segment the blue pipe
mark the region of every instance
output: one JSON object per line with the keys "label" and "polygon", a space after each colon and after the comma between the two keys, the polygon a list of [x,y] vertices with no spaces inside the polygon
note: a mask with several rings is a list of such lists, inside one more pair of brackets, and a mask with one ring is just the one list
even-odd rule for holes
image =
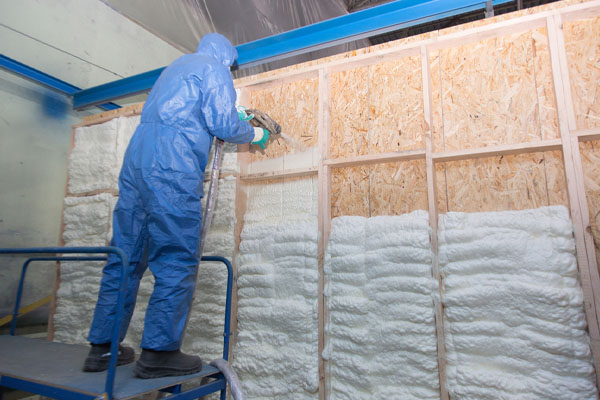
{"label": "blue pipe", "polygon": [[[246,68],[328,47],[425,23],[469,12],[486,8],[486,0],[396,0],[391,2],[268,37],[236,46],[238,57],[235,67]],[[164,69],[164,67],[80,91],[73,95],[73,108],[79,109],[135,94],[149,91]],[[514,0],[494,0],[493,5],[507,3]]]}
{"label": "blue pipe", "polygon": [[[43,72],[19,62],[0,53],[0,67],[6,69],[6,70],[24,78],[47,87],[68,96],[72,96],[82,90],[77,87]],[[121,107],[119,105],[112,103],[99,104],[98,107],[107,110],[111,110],[119,108]]]}
{"label": "blue pipe", "polygon": [[120,322],[122,318],[127,280],[127,272],[129,265],[129,261],[127,255],[119,248],[111,246],[105,246],[101,247],[46,247],[24,248],[0,248],[0,254],[76,254],[80,253],[91,254],[100,253],[113,254],[119,257],[122,261],[121,266],[120,277],[121,285],[118,292],[117,307],[111,342],[111,354],[105,386],[105,391],[109,399],[113,399],[113,392],[118,353]]}
{"label": "blue pipe", "polygon": [[14,337],[16,330],[17,320],[20,306],[24,283],[24,281],[29,264],[34,261],[106,261],[107,257],[83,256],[78,257],[58,256],[54,256],[52,257],[33,257],[26,260],[22,267],[21,275],[18,288],[10,329],[10,335]]}

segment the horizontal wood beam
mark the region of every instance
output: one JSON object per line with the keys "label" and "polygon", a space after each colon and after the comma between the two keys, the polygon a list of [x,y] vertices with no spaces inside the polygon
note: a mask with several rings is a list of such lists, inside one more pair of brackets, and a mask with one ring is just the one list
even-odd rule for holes
{"label": "horizontal wood beam", "polygon": [[319,172],[317,167],[310,167],[312,168],[298,169],[293,169],[281,171],[273,171],[258,173],[254,173],[240,176],[240,179],[246,182],[251,181],[256,181],[274,179],[287,178],[305,176],[315,175]]}
{"label": "horizontal wood beam", "polygon": [[587,141],[600,140],[600,128],[594,128],[592,129],[580,130],[572,131],[571,134],[578,137],[579,141]]}
{"label": "horizontal wood beam", "polygon": [[330,167],[335,168],[349,167],[357,165],[364,165],[402,161],[421,159],[425,159],[425,149],[413,150],[406,151],[385,153],[369,155],[364,155],[345,158],[328,159],[323,161],[323,164]]}
{"label": "horizontal wood beam", "polygon": [[443,162],[482,158],[506,155],[510,155],[537,152],[552,151],[561,149],[561,139],[554,139],[544,141],[528,143],[505,145],[491,146],[482,148],[478,148],[459,151],[433,153],[432,157],[435,162]]}

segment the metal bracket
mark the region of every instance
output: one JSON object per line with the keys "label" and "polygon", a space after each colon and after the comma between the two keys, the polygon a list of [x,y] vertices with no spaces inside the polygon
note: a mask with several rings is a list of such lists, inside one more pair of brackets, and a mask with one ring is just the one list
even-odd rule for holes
{"label": "metal bracket", "polygon": [[493,1],[491,0],[487,0],[486,3],[485,18],[489,18],[494,16]]}

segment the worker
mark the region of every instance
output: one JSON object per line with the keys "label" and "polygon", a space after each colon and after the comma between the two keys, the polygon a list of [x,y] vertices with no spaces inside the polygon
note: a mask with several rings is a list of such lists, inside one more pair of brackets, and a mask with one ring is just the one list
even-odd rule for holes
{"label": "worker", "polygon": [[[236,94],[229,68],[237,57],[237,51],[223,35],[211,33],[203,37],[195,53],[182,56],[164,70],[153,87],[144,106],[140,122],[128,146],[119,178],[119,198],[113,214],[113,237],[110,245],[121,248],[130,260],[123,316],[120,326],[119,344],[124,338],[132,315],[141,278],[148,265],[155,278],[154,288],[146,311],[140,357],[135,366],[136,376],[143,378],[191,374],[201,371],[202,363],[199,357],[180,352],[182,337],[195,285],[195,272],[199,261],[198,244],[201,228],[201,202],[205,169],[213,137],[234,143],[254,143],[263,146],[268,139],[268,131],[250,126],[244,111],[240,117],[235,106]],[[84,371],[101,371],[107,369],[110,356],[111,333],[115,322],[121,263],[117,256],[111,255],[104,269],[97,303],[88,338],[91,348],[84,364]],[[134,362],[135,354],[132,348],[119,345],[118,365]]]}

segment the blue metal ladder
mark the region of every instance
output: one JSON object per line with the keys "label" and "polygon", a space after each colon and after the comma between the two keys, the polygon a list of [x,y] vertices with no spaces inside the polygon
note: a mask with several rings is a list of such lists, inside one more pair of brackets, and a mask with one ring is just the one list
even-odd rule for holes
{"label": "blue metal ladder", "polygon": [[[224,376],[213,366],[205,365],[200,372],[192,375],[168,377],[153,379],[140,379],[135,377],[132,364],[116,367],[119,326],[123,311],[129,261],[125,253],[117,247],[103,246],[105,247],[48,247],[26,248],[0,248],[0,254],[52,254],[54,255],[28,258],[23,265],[9,335],[0,335],[0,400],[3,387],[25,391],[57,399],[91,400],[98,399],[127,399],[157,391],[173,393],[170,399],[193,399],[219,391],[221,400],[226,399],[226,382]],[[60,256],[56,254],[114,254],[122,260],[121,276],[121,286],[118,296],[116,322],[112,333],[111,354],[108,371],[95,373],[82,372],[83,362],[89,350],[88,346],[66,344],[16,336],[16,323],[23,290],[23,284],[29,264],[34,261],[104,261],[107,257],[93,256]],[[226,258],[214,256],[203,256],[201,261],[223,262],[228,270],[224,336],[223,359],[228,361],[229,349],[231,302],[233,275],[231,263]],[[182,383],[190,382],[190,388],[182,392]],[[200,383],[201,378],[211,378],[207,383]]]}

